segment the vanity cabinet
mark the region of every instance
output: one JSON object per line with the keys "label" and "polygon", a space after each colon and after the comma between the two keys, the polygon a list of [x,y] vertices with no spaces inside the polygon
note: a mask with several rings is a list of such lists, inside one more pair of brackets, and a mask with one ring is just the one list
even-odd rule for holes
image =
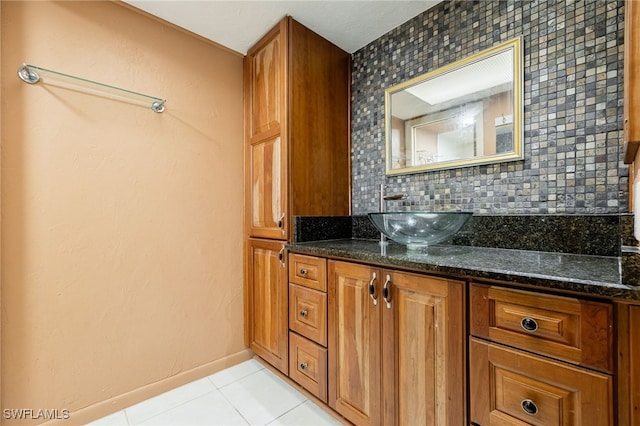
{"label": "vanity cabinet", "polygon": [[549,295],[526,291],[472,283],[470,287],[470,324],[469,363],[470,421],[478,425],[507,424],[554,425],[612,425],[615,414],[613,408],[613,344],[614,340],[613,317],[613,306],[609,303],[589,301],[571,297]]}
{"label": "vanity cabinet", "polygon": [[396,425],[413,424],[461,425],[465,423],[465,314],[464,283],[459,281],[378,268],[354,263],[329,260],[328,265],[329,328],[329,405],[355,425],[374,424]]}
{"label": "vanity cabinet", "polygon": [[[249,50],[244,60],[245,152],[245,172],[245,344],[261,357],[286,374],[289,369],[289,354],[287,261],[279,249],[293,238],[293,215],[341,216],[350,215],[350,55],[289,17],[285,17]],[[276,320],[274,313],[279,311],[280,315]]]}

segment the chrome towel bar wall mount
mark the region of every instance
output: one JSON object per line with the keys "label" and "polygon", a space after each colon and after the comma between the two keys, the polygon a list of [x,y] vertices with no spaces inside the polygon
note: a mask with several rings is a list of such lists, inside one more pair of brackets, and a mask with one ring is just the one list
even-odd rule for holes
{"label": "chrome towel bar wall mount", "polygon": [[121,96],[133,100],[151,103],[151,108],[154,112],[161,113],[165,110],[166,99],[148,95],[111,85],[105,84],[64,73],[44,68],[30,64],[25,63],[19,68],[17,73],[20,79],[29,84],[36,84],[41,81],[41,74],[44,76],[50,76],[56,79],[68,82],[76,82],[83,86]]}

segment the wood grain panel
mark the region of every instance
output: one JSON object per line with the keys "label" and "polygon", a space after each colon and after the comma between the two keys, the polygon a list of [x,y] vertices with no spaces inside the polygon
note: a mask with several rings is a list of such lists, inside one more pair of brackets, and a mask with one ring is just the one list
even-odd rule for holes
{"label": "wood grain panel", "polygon": [[292,161],[290,187],[291,191],[290,206],[293,215],[349,215],[350,209],[350,80],[350,55],[315,33],[305,28],[294,20],[290,20],[290,49],[289,66],[290,88],[290,116],[289,135]]}
{"label": "wood grain panel", "polygon": [[414,274],[384,271],[385,280],[389,279],[391,308],[383,302],[383,387],[385,391],[384,424],[404,425],[409,424],[442,425],[461,425],[465,424],[465,322],[464,283],[456,281]]}
{"label": "wood grain panel", "polygon": [[[586,369],[573,366],[474,338],[470,339],[469,360],[474,360],[470,365],[470,385],[471,393],[471,421],[478,424],[488,425],[501,424],[524,424],[549,426],[558,425],[604,426],[613,424],[613,381],[611,376]],[[524,407],[525,401],[532,403],[536,412],[527,412]],[[481,395],[481,389],[489,393],[488,397]]]}
{"label": "wood grain panel", "polygon": [[294,284],[290,284],[289,297],[289,328],[310,339],[323,346],[327,346],[327,294],[319,291],[307,288]]}
{"label": "wood grain panel", "polygon": [[324,348],[294,333],[290,332],[290,377],[321,400],[327,403],[327,349]]}
{"label": "wood grain panel", "polygon": [[287,375],[288,369],[288,289],[286,264],[281,257],[282,243],[269,241],[250,239],[248,244],[249,274],[249,294],[248,301],[251,318],[248,323],[251,349],[258,355]]}
{"label": "wood grain panel", "polygon": [[368,287],[374,273],[379,277],[381,271],[367,266],[344,262],[328,261],[329,313],[329,405],[350,421],[357,425],[362,425],[380,422],[382,413],[381,406],[382,394],[380,373],[381,369],[380,361],[381,327],[380,304],[374,305],[369,295]]}
{"label": "wood grain panel", "polygon": [[248,102],[249,113],[247,117],[249,125],[249,134],[250,140],[264,132],[280,128],[285,111],[284,105],[285,89],[286,46],[284,37],[286,33],[286,26],[280,23],[262,39],[258,44],[248,51],[245,61],[245,72],[249,77],[250,88]]}
{"label": "wood grain panel", "polygon": [[624,69],[624,127],[625,149],[625,163],[630,163],[634,161],[640,144],[640,38],[638,34],[638,25],[640,25],[640,2],[635,0],[625,1]]}
{"label": "wood grain panel", "polygon": [[327,291],[326,272],[326,259],[298,254],[291,254],[289,264],[289,282],[294,283],[325,292]]}
{"label": "wood grain panel", "polygon": [[286,161],[283,155],[282,139],[277,136],[272,138],[262,140],[251,144],[248,149],[248,180],[250,197],[249,198],[249,231],[251,236],[275,239],[287,239],[286,212],[286,175],[284,169]]}
{"label": "wood grain panel", "polygon": [[[474,283],[470,288],[470,318],[471,334],[505,344],[608,372],[613,372],[613,309],[611,304],[587,301],[571,297],[557,296],[491,286],[486,286]],[[535,321],[535,330],[526,330],[522,323],[525,319]]]}
{"label": "wood grain panel", "polygon": [[634,306],[623,304],[617,304],[616,309],[618,340],[617,374],[618,384],[618,425],[623,426],[632,426],[640,424],[640,306]]}

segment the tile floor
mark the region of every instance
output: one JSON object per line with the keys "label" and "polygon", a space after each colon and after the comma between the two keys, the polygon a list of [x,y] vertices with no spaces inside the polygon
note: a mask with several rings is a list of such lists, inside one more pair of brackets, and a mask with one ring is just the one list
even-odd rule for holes
{"label": "tile floor", "polygon": [[249,360],[207,377],[177,388],[90,423],[91,426],[114,425],[261,425],[294,425],[299,426],[342,425],[339,421],[331,416],[256,360]]}

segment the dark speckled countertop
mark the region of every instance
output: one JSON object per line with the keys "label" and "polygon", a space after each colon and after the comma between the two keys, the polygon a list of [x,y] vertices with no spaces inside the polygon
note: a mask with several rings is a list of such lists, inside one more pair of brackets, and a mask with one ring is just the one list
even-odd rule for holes
{"label": "dark speckled countertop", "polygon": [[612,256],[601,256],[466,246],[454,245],[436,245],[429,248],[427,253],[413,253],[404,246],[391,243],[386,249],[386,253],[382,252],[377,241],[358,239],[336,239],[338,240],[318,241],[288,244],[288,250],[296,253],[356,261],[376,265],[478,280],[497,281],[511,284],[563,292],[581,293],[589,296],[633,300],[640,300],[640,288],[621,284],[620,257]]}

